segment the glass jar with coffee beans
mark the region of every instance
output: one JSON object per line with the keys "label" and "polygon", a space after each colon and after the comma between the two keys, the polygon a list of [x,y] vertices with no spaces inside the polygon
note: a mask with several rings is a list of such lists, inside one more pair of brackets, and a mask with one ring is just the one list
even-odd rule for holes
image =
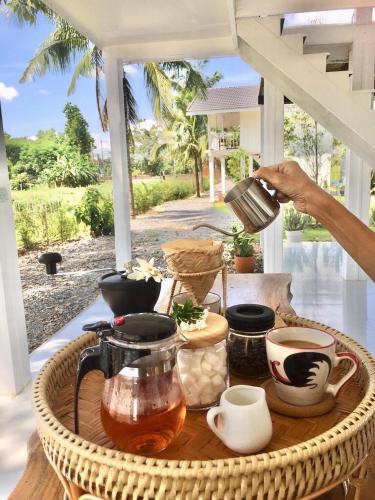
{"label": "glass jar with coffee beans", "polygon": [[266,306],[254,304],[241,304],[235,306],[229,307],[226,312],[226,316],[229,326],[229,332],[227,344],[227,348],[230,374],[246,378],[264,378],[270,375],[268,367],[265,339],[266,333],[275,326],[275,314],[273,310]]}

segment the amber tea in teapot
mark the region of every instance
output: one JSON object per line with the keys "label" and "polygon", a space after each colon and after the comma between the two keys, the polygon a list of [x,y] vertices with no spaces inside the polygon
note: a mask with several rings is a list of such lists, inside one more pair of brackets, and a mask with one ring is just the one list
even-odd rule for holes
{"label": "amber tea in teapot", "polygon": [[78,393],[81,380],[88,371],[99,368],[104,374],[106,379],[103,390],[101,406],[101,419],[104,430],[109,438],[123,451],[142,454],[153,454],[162,451],[175,439],[182,429],[186,412],[186,407],[176,363],[177,349],[186,342],[178,335],[175,321],[170,316],[154,313],[138,313],[115,318],[112,324],[104,322],[85,326],[84,330],[95,330],[99,338],[99,345],[85,349],[81,354],[78,371],[75,404],[75,432],[79,432],[78,409]]}
{"label": "amber tea in teapot", "polygon": [[176,373],[166,373],[157,376],[142,378],[136,380],[125,377],[120,374],[106,381],[103,393],[101,407],[101,418],[104,429],[109,438],[122,449],[132,453],[147,454],[156,453],[165,449],[180,432],[184,422],[186,410],[185,403],[180,387],[180,382],[176,378]]}

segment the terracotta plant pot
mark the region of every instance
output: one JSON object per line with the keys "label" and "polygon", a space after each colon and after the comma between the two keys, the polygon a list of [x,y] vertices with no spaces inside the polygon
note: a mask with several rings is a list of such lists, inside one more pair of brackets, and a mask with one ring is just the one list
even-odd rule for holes
{"label": "terracotta plant pot", "polygon": [[250,273],[254,271],[256,260],[254,256],[243,257],[239,256],[235,256],[234,259],[236,273]]}

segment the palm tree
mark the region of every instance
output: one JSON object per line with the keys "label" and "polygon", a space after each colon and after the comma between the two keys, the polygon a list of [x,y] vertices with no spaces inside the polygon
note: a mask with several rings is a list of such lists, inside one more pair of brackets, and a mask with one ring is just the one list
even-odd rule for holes
{"label": "palm tree", "polygon": [[[97,110],[103,131],[108,130],[108,122],[106,102],[101,87],[103,72],[103,58],[102,51],[60,17],[56,15],[39,0],[10,0],[6,5],[9,10],[14,13],[19,21],[35,24],[38,12],[41,12],[54,22],[55,26],[54,30],[39,47],[20,78],[21,83],[43,75],[52,70],[67,72],[70,68],[72,61],[77,57],[81,57],[73,72],[68,91],[68,95],[75,91],[78,78],[95,75],[95,89]],[[183,74],[187,88],[194,88],[196,92],[204,93],[206,86],[204,79],[200,72],[195,70],[189,62],[183,61],[174,61],[163,63],[147,63],[143,65],[145,86],[153,108],[154,115],[157,120],[166,119],[171,116],[172,103],[171,92],[173,82],[169,75],[178,80]],[[124,72],[124,106],[127,132],[127,136],[131,142],[131,124],[135,124],[138,120],[134,95],[125,71]],[[134,213],[134,205],[129,147],[127,142],[130,192],[132,212]]]}

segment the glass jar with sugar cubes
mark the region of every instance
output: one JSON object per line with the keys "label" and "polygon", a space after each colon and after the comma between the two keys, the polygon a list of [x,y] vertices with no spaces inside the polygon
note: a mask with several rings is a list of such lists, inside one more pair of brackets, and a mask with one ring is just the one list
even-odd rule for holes
{"label": "glass jar with sugar cubes", "polygon": [[206,327],[200,330],[184,331],[182,329],[182,334],[190,341],[179,350],[177,358],[180,376],[186,400],[186,405],[188,409],[205,409],[215,405],[219,400],[222,393],[229,385],[229,375],[226,346],[226,342],[228,331],[228,324],[225,318],[215,313],[208,313],[206,320]]}

